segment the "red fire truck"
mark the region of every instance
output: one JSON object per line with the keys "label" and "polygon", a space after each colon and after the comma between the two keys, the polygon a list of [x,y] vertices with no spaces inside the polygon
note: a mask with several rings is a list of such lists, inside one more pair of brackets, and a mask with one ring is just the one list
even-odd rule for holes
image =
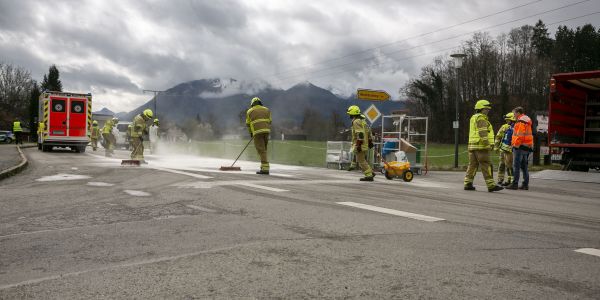
{"label": "red fire truck", "polygon": [[84,94],[65,92],[44,91],[40,96],[39,101],[39,108],[38,119],[40,123],[38,130],[38,148],[44,152],[50,151],[55,147],[68,147],[77,152],[84,152],[90,140],[90,134],[92,118],[92,98],[91,93]]}
{"label": "red fire truck", "polygon": [[555,74],[551,76],[550,87],[548,135],[551,158],[553,162],[562,164],[564,170],[587,171],[591,168],[600,168],[600,70],[593,71]]}

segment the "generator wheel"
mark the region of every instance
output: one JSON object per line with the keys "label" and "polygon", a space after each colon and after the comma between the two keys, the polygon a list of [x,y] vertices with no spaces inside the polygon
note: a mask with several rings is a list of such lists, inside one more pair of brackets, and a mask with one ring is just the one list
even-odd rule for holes
{"label": "generator wheel", "polygon": [[389,172],[385,171],[387,170],[382,169],[382,171],[386,179],[391,180],[395,177],[391,175],[390,176]]}
{"label": "generator wheel", "polygon": [[402,173],[402,178],[405,182],[409,182],[412,181],[414,175],[412,171],[408,170],[407,170]]}

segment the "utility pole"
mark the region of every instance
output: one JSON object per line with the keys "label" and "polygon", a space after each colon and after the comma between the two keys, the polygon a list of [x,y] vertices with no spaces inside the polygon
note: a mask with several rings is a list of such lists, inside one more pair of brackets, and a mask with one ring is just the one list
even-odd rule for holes
{"label": "utility pole", "polygon": [[157,107],[157,101],[159,93],[165,92],[166,91],[156,90],[148,90],[144,89],[143,92],[143,93],[150,92],[154,93],[154,108],[153,110],[155,117],[158,116]]}
{"label": "utility pole", "polygon": [[459,102],[460,94],[459,87],[460,89],[459,80],[459,71],[462,66],[462,62],[465,56],[467,55],[460,53],[450,55],[454,61],[454,65],[456,72],[456,90],[455,113],[455,120],[453,126],[455,133],[455,147],[454,164],[454,168],[458,168],[458,151],[459,129]]}

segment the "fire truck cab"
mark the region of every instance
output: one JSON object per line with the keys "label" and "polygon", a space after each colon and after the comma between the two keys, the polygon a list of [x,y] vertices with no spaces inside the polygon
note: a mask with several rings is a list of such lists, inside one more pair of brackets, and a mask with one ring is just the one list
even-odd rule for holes
{"label": "fire truck cab", "polygon": [[39,102],[39,109],[38,118],[39,122],[38,131],[38,149],[45,151],[50,151],[55,147],[68,147],[76,152],[85,152],[86,147],[90,140],[90,133],[92,118],[92,93],[84,94],[65,92],[45,91],[40,95]]}

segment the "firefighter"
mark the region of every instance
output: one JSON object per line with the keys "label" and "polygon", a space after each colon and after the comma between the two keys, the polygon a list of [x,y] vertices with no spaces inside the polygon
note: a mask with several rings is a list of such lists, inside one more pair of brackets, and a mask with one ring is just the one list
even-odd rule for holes
{"label": "firefighter", "polygon": [[43,122],[38,122],[37,137],[38,149],[41,150],[42,148],[43,136],[45,129],[45,123]]}
{"label": "firefighter", "polygon": [[131,150],[133,149],[132,144],[131,134],[133,129],[133,125],[131,124],[129,124],[126,133],[126,138],[127,150]]}
{"label": "firefighter", "polygon": [[496,185],[493,176],[493,168],[490,159],[490,154],[494,141],[494,134],[492,126],[488,120],[488,114],[491,108],[491,103],[486,100],[478,100],[475,105],[475,113],[470,119],[470,126],[468,147],[469,159],[469,163],[464,181],[464,190],[474,190],[473,181],[478,168],[480,167],[489,192],[504,190],[503,187]]}
{"label": "firefighter", "polygon": [[133,149],[131,155],[131,159],[140,161],[140,163],[148,163],[144,160],[143,151],[144,153],[143,139],[143,135],[148,133],[146,122],[153,118],[153,113],[151,109],[146,109],[140,114],[135,116],[133,120],[133,129],[131,134],[132,144]]}
{"label": "firefighter", "polygon": [[98,143],[98,139],[100,136],[100,130],[98,126],[98,122],[95,120],[94,120],[92,125],[91,134],[91,142],[93,151],[96,151],[97,149]]}
{"label": "firefighter", "polygon": [[366,154],[369,148],[371,135],[368,131],[368,127],[359,107],[355,105],[353,105],[348,108],[347,113],[352,120],[352,125],[351,129],[352,135],[352,151],[360,168],[364,173],[364,177],[359,179],[361,181],[373,181],[375,175],[366,160]]}
{"label": "firefighter", "polygon": [[[513,155],[513,164],[514,180],[511,185],[507,186],[507,189],[515,190],[518,189],[528,190],[529,181],[528,164],[529,156],[533,149],[532,121],[528,116],[524,114],[524,109],[521,107],[516,107],[513,111],[516,121],[514,127],[512,139]],[[522,185],[518,187],[521,170],[523,173],[523,180]]]}
{"label": "firefighter", "polygon": [[158,141],[158,135],[159,121],[156,117],[153,122],[149,129],[149,135],[148,133],[150,145],[150,151],[152,154],[156,152],[156,149]]}
{"label": "firefighter", "polygon": [[106,121],[102,130],[102,136],[104,140],[105,154],[106,157],[111,157],[114,153],[114,149],[116,142],[116,138],[113,134],[113,127],[118,123],[119,119],[115,117]]}
{"label": "firefighter", "polygon": [[[504,116],[506,123],[502,125],[496,135],[495,140],[494,149],[500,154],[500,159],[498,169],[498,185],[506,186],[512,183],[513,177],[512,160],[512,148],[511,143],[514,123],[516,120],[513,113],[511,112]],[[504,183],[504,174],[506,170],[507,179]]]}
{"label": "firefighter", "polygon": [[263,106],[260,98],[256,97],[251,99],[250,107],[246,113],[246,125],[248,128],[250,135],[254,140],[254,144],[261,161],[260,170],[256,172],[256,174],[269,175],[270,166],[267,158],[267,154],[270,130],[272,120],[270,111],[267,107]]}
{"label": "firefighter", "polygon": [[13,133],[15,137],[15,143],[16,145],[20,144],[24,144],[22,142],[22,133],[23,131],[21,126],[21,122],[17,119],[15,119],[13,123]]}
{"label": "firefighter", "polygon": [[[351,154],[350,160],[351,162],[348,168],[347,167],[347,171],[354,171],[356,169],[357,165],[357,161],[355,155]],[[365,114],[362,114],[360,115],[362,119],[366,119],[367,118],[363,115]]]}

